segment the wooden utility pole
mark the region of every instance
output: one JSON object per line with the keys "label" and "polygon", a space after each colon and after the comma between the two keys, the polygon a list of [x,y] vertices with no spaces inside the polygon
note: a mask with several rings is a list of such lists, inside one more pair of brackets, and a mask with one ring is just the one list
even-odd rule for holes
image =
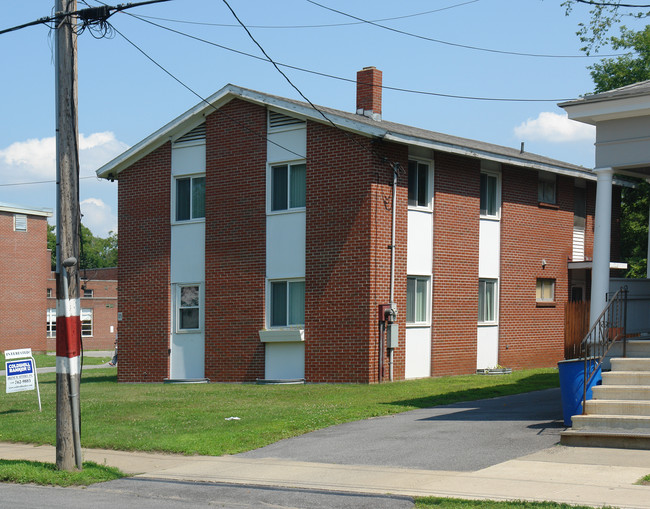
{"label": "wooden utility pole", "polygon": [[78,259],[80,222],[77,105],[77,53],[76,16],[68,14],[77,11],[77,0],[55,0],[56,29],[55,34],[56,102],[57,236],[57,267],[56,280],[57,298],[56,371],[57,404],[56,415],[56,467],[60,470],[82,469],[80,437],[80,409],[79,400],[81,356],[81,332]]}

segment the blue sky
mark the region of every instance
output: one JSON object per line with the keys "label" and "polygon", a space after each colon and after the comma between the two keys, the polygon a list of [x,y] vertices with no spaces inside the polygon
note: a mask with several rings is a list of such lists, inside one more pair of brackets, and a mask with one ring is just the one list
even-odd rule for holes
{"label": "blue sky", "polygon": [[[597,59],[522,56],[458,47],[462,45],[499,51],[552,55],[581,55],[576,25],[588,17],[588,6],[577,5],[567,18],[559,0],[411,0],[400,2],[381,0],[317,0],[324,5],[369,21],[408,16],[376,23],[401,31],[450,43],[433,42],[357,21],[304,0],[228,0],[233,9],[270,56],[277,62],[352,80],[361,68],[372,65],[382,70],[385,86],[444,94],[487,98],[550,99],[546,102],[479,101],[388,90],[383,93],[383,119],[436,131],[517,148],[525,141],[525,150],[593,168],[593,130],[566,120],[555,100],[572,99],[593,89],[587,66]],[[148,23],[152,22],[235,50],[261,56],[257,48],[221,0],[176,0],[140,7],[113,16],[109,20],[122,35],[97,39],[88,31],[79,36],[79,117],[81,177],[80,196],[84,223],[100,237],[117,228],[117,185],[92,178],[97,168],[199,102],[199,98],[160,69],[125,39],[123,35],[196,93],[205,98],[228,83],[300,100],[299,95],[271,64],[180,35]],[[0,57],[5,70],[0,85],[2,120],[0,127],[0,202],[55,209],[54,114],[54,68],[53,39],[49,27],[38,25],[0,36]],[[284,68],[290,79],[313,103],[349,111],[355,110],[355,85],[349,82]],[[50,15],[55,0],[32,0],[4,4],[0,30]]]}

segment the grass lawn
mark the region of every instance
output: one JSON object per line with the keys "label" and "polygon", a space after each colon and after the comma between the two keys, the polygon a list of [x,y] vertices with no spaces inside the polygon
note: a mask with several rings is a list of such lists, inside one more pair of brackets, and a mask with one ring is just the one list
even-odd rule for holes
{"label": "grass lawn", "polygon": [[[36,364],[37,368],[50,367],[56,366],[56,355],[40,354],[36,354],[32,357],[34,357]],[[83,361],[84,365],[94,365],[103,364],[110,361],[111,357],[96,357],[84,356]],[[4,369],[4,365],[3,363],[2,369]]]}
{"label": "grass lawn", "polygon": [[119,469],[90,462],[83,462],[83,470],[70,472],[57,470],[53,463],[49,463],[20,460],[8,460],[0,459],[0,482],[22,483],[33,483],[42,485],[63,486],[83,486],[118,479],[126,476]]}
{"label": "grass lawn", "polygon": [[[556,369],[526,370],[503,376],[469,375],[370,385],[350,384],[264,385],[240,384],[116,384],[115,368],[87,370],[82,375],[81,399],[82,419],[82,446],[123,450],[162,451],[190,454],[219,455],[237,453],[257,448],[280,440],[339,423],[397,413],[418,408],[518,393],[559,386],[559,378]],[[43,411],[39,414],[35,391],[5,394],[5,378],[0,381],[0,440],[55,445],[55,373],[39,375]],[[226,420],[237,416],[240,420]]]}
{"label": "grass lawn", "polygon": [[416,498],[416,508],[419,509],[515,509],[590,509],[592,506],[576,506],[567,504],[551,502],[538,502],[516,501],[512,502],[498,501],[472,500],[467,500],[447,498],[426,497]]}

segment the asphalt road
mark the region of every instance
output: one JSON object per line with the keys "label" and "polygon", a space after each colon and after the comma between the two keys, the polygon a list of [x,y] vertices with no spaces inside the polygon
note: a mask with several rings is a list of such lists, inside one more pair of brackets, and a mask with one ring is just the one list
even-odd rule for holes
{"label": "asphalt road", "polygon": [[321,463],[376,465],[434,470],[463,471],[474,471],[550,447],[559,442],[560,432],[564,429],[559,388],[536,392],[416,410],[395,415],[354,422],[331,427],[286,440],[239,455],[254,458],[277,458]]}

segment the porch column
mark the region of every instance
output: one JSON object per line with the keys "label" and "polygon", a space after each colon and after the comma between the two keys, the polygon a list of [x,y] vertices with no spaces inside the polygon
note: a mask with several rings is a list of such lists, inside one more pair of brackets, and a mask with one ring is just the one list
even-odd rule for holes
{"label": "porch column", "polygon": [[614,172],[612,168],[598,168],[594,170],[597,175],[597,184],[594,241],[591,297],[590,324],[593,325],[606,305],[606,295],[609,290],[609,284],[611,233],[612,181]]}

